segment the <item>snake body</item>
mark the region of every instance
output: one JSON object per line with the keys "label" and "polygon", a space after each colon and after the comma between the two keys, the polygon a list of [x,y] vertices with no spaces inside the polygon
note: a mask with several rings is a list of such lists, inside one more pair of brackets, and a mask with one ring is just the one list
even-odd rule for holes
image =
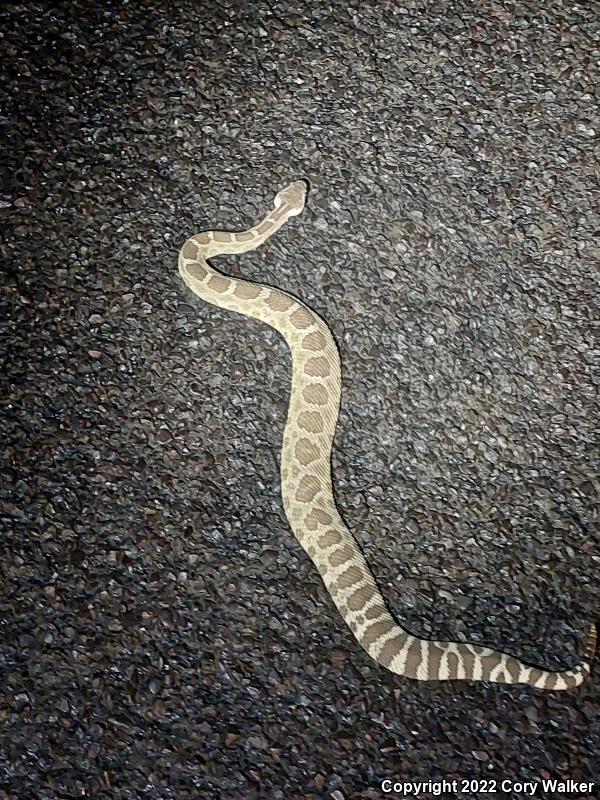
{"label": "snake body", "polygon": [[412,635],[392,617],[358,544],[337,510],[332,489],[331,450],[339,410],[341,387],[340,356],[328,325],[302,302],[279,289],[224,275],[209,265],[208,259],[217,255],[240,254],[257,248],[291,217],[300,213],[305,205],[306,182],[297,180],[276,195],[274,207],[263,221],[245,232],[205,231],[187,239],[179,254],[179,271],[188,288],[208,303],[264,321],[282,334],[292,353],[292,385],[281,454],[281,490],[285,513],[294,534],[318,570],[331,597],[358,642],[374,660],[396,674],[421,681],[446,680],[487,681],[506,684],[525,684],[542,689],[561,690],[579,686],[588,675],[596,641],[595,625],[591,625],[582,662],[567,671],[549,671],[526,664],[507,654],[472,643],[427,640]]}

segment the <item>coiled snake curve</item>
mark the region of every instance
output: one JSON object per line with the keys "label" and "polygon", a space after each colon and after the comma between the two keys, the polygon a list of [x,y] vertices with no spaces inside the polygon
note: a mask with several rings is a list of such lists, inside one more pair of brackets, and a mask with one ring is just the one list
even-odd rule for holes
{"label": "coiled snake curve", "polygon": [[374,660],[396,674],[421,681],[448,680],[488,681],[505,684],[525,684],[542,689],[561,690],[579,686],[588,675],[597,637],[594,625],[589,630],[583,662],[569,670],[549,671],[526,664],[507,654],[473,644],[420,639],[403,628],[391,615],[357,543],[338,512],[333,495],[330,457],[342,390],[339,352],[327,324],[300,301],[281,290],[222,274],[208,264],[209,257],[247,252],[260,246],[291,217],[304,209],[307,187],[304,181],[295,181],[277,194],[272,211],[257,225],[244,232],[207,231],[194,235],[184,243],[179,256],[179,272],[189,288],[206,302],[261,320],[281,332],[292,353],[292,385],[281,454],[281,490],[285,513],[294,534],[319,571],[331,598],[361,646]]}

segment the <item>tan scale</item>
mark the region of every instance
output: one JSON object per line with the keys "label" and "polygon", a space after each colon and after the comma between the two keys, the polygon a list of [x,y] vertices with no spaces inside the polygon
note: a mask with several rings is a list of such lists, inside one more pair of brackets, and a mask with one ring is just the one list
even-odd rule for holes
{"label": "tan scale", "polygon": [[338,350],[327,324],[302,302],[280,290],[221,274],[207,262],[212,256],[239,254],[255,249],[288,220],[303,210],[306,197],[306,182],[297,180],[276,195],[274,210],[258,225],[244,232],[206,231],[189,238],[179,254],[179,272],[190,289],[207,302],[263,321],[280,332],[292,350],[292,385],[281,456],[281,490],[284,509],[293,532],[319,571],[330,596],[359,643],[374,660],[396,674],[421,681],[450,680],[472,680],[511,684],[525,684],[543,689],[561,690],[579,686],[589,674],[596,641],[596,626],[590,625],[583,661],[571,669],[555,672],[528,665],[509,655],[478,645],[420,639],[405,629],[392,617],[355,539],[340,516],[333,497],[331,469],[331,450],[339,409],[341,386],[341,370]]}

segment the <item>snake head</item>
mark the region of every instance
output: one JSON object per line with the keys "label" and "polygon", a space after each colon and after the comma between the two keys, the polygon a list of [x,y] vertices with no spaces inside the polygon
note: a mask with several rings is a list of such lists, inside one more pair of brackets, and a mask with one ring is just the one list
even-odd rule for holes
{"label": "snake head", "polygon": [[288,185],[277,194],[274,201],[275,207],[277,208],[284,204],[290,208],[289,213],[291,217],[298,214],[303,210],[305,203],[307,191],[307,183],[303,180],[298,180]]}

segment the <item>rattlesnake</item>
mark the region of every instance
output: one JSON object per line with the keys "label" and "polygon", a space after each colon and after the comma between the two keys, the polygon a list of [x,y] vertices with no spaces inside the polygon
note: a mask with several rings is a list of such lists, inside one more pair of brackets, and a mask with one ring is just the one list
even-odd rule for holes
{"label": "rattlesnake", "polygon": [[193,292],[211,304],[253,317],[269,324],[283,335],[292,353],[292,386],[281,454],[281,489],[284,508],[292,531],[319,571],[330,596],[359,643],[375,661],[399,675],[418,680],[470,680],[512,684],[526,684],[543,689],[561,690],[577,686],[588,676],[597,638],[594,624],[589,630],[583,662],[572,669],[554,672],[530,666],[506,654],[474,644],[419,639],[400,626],[391,615],[357,543],[338,512],[333,495],[330,456],[339,409],[341,385],[339,352],[327,324],[303,303],[281,290],[223,275],[206,262],[216,255],[245,253],[258,247],[291,217],[304,209],[307,185],[298,180],[276,194],[274,209],[256,226],[244,232],[207,231],[193,236],[184,243],[179,256],[179,272]]}

